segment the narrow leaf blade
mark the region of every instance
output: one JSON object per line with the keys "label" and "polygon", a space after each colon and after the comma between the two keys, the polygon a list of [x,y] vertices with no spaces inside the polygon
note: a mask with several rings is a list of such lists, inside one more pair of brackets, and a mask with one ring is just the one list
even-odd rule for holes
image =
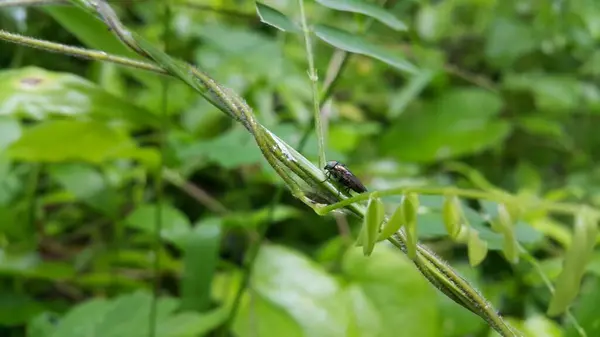
{"label": "narrow leaf blade", "polygon": [[314,28],[315,34],[323,41],[337,48],[350,52],[372,57],[390,65],[403,72],[414,74],[418,73],[418,68],[406,60],[398,54],[387,50],[379,46],[375,45],[356,35],[339,29],[322,25],[316,25]]}
{"label": "narrow leaf blade", "polygon": [[255,2],[257,13],[260,18],[261,22],[265,23],[278,29],[285,32],[297,33],[301,31],[298,26],[291,20],[287,16],[275,9],[259,2]]}
{"label": "narrow leaf blade", "polygon": [[341,11],[364,14],[375,19],[393,29],[397,31],[403,31],[407,30],[407,26],[390,12],[380,6],[360,0],[317,0],[317,2],[326,7]]}

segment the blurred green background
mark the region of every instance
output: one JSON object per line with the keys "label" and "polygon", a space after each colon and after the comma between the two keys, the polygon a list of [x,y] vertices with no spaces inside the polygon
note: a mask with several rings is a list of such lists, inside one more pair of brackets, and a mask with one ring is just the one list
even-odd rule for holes
{"label": "blurred green background", "polygon": [[[167,80],[166,100],[163,87],[165,77],[148,72],[36,50],[1,41],[0,52],[0,336],[173,336],[448,337],[495,336],[485,322],[436,291],[403,254],[381,242],[368,259],[353,245],[361,222],[341,214],[320,217],[286,191],[271,211],[273,198],[283,181],[270,169],[249,133],[178,80]],[[344,1],[306,1],[307,20],[315,26],[314,55],[321,88],[331,62],[341,53],[332,46],[354,50],[334,84],[327,114],[327,158],[344,162],[370,190],[415,185],[440,185],[483,189],[492,185],[519,196],[600,206],[600,81],[600,2],[593,0],[418,0],[386,1],[377,21],[369,16],[332,9],[328,4]],[[312,119],[312,97],[302,33],[280,31],[260,21],[253,0],[191,0],[170,2],[168,53],[196,65],[246,99],[263,125],[293,146],[298,145]],[[466,246],[448,239],[440,214],[443,196],[421,196],[419,238],[478,287],[499,312],[527,336],[580,336],[569,319],[545,315],[551,295],[537,272],[526,261],[510,264],[502,253],[502,236],[491,229],[488,223],[496,208],[491,202],[466,202],[468,218],[490,250],[482,264],[470,267]],[[21,7],[0,4],[0,29],[52,41],[140,59],[118,42],[107,27],[79,9],[59,4]],[[572,218],[538,211],[515,224],[516,240],[535,256],[547,277],[554,282],[561,269],[565,251],[572,243]],[[162,48],[165,44],[165,1],[112,1],[111,5],[127,26]],[[600,299],[600,251],[594,252],[572,312],[589,337],[600,336],[600,317],[595,310]],[[242,261],[264,227],[267,232],[234,320],[228,324],[228,314],[243,277]],[[297,0],[264,0],[267,4],[299,23]],[[317,140],[313,131],[300,153],[317,163]],[[401,198],[390,197],[383,199],[392,211]],[[411,64],[420,71],[414,75],[408,71]]]}

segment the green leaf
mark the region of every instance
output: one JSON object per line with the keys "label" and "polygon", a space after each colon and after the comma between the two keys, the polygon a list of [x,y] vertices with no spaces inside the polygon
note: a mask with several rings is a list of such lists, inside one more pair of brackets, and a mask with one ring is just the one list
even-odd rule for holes
{"label": "green leaf", "polygon": [[462,226],[462,221],[461,217],[462,213],[460,206],[460,202],[456,196],[446,196],[444,200],[443,209],[443,221],[447,231],[451,238],[455,239],[458,235]]}
{"label": "green leaf", "polygon": [[397,52],[392,52],[371,43],[361,37],[343,30],[322,25],[316,25],[314,28],[315,34],[323,41],[337,48],[350,52],[372,57],[390,65],[401,71],[413,74],[418,73],[418,69],[408,61]]}
{"label": "green leaf", "polygon": [[[363,257],[361,249],[353,249],[344,256],[342,266],[344,281],[340,282],[338,278],[328,274],[319,266],[304,256],[281,246],[266,245],[262,247],[256,263],[252,280],[253,290],[245,294],[234,325],[235,333],[241,337],[260,337],[281,336],[300,337],[304,336],[319,337],[358,337],[367,336],[388,337],[397,336],[398,331],[403,331],[408,336],[433,337],[439,336],[438,314],[436,293],[406,258],[387,248],[373,251],[373,258]],[[222,281],[223,292],[231,287],[231,280]],[[326,321],[318,317],[327,317]]]}
{"label": "green leaf", "polygon": [[263,157],[261,152],[251,135],[246,130],[241,127],[235,127],[229,131],[213,139],[204,141],[199,141],[181,150],[180,154],[183,161],[190,160],[193,158],[204,157],[206,161],[214,162],[225,168],[236,168],[243,165],[261,163]]}
{"label": "green leaf", "polygon": [[487,254],[487,243],[481,240],[477,231],[471,228],[469,231],[469,235],[467,244],[468,246],[468,252],[469,262],[472,267],[479,265],[485,258]]}
{"label": "green leaf", "polygon": [[397,93],[391,96],[389,105],[388,116],[391,118],[395,118],[402,114],[410,103],[417,98],[417,97],[431,81],[436,73],[430,70],[424,70],[410,78],[409,82]]}
{"label": "green leaf", "polygon": [[22,118],[30,118],[41,120],[51,117],[60,116],[79,118],[87,117],[101,120],[127,122],[131,127],[158,126],[158,121],[157,117],[123,99],[108,93],[95,84],[81,77],[66,73],[53,72],[34,67],[24,67],[26,68],[7,70],[0,72],[0,115],[15,116]]}
{"label": "green leaf", "polygon": [[73,194],[77,199],[86,199],[94,196],[106,188],[104,178],[100,172],[92,167],[80,164],[61,164],[50,167],[50,175],[57,181],[67,190]]}
{"label": "green leaf", "polygon": [[413,193],[407,193],[403,198],[401,203],[403,218],[404,225],[405,227],[407,255],[412,259],[416,258],[416,248],[418,240],[417,227],[417,217],[419,206],[419,200],[417,195]]}
{"label": "green leaf", "polygon": [[317,2],[326,7],[341,11],[364,14],[365,15],[373,18],[393,29],[399,31],[407,30],[407,26],[389,11],[377,5],[361,0],[317,0]]}
{"label": "green leaf", "polygon": [[75,270],[71,264],[59,262],[52,262],[44,261],[37,252],[32,252],[21,254],[11,253],[4,251],[0,255],[0,275],[26,277],[32,279],[36,279],[52,281],[64,281],[75,277]]}
{"label": "green leaf", "polygon": [[296,33],[300,32],[300,29],[295,23],[282,13],[275,9],[259,2],[255,2],[257,13],[260,18],[261,22],[265,23],[274,27],[280,30],[289,32]]}
{"label": "green leaf", "polygon": [[182,309],[187,310],[201,312],[205,311],[210,308],[211,300],[210,296],[212,280],[214,275],[219,257],[219,251],[221,239],[221,220],[217,218],[210,218],[194,225],[195,227],[188,236],[185,245],[183,261],[184,268],[181,280],[181,291]]}
{"label": "green leaf", "polygon": [[346,306],[350,312],[348,332],[345,336],[361,337],[366,336],[391,337],[402,336],[437,337],[441,334],[439,322],[440,318],[435,290],[425,280],[410,261],[396,251],[382,245],[380,249],[374,250],[372,257],[364,257],[359,249],[352,249],[347,252],[343,260],[342,269],[345,280],[345,293],[348,298]]}
{"label": "green leaf", "polygon": [[[600,326],[598,323],[598,303],[600,303],[600,278],[596,277],[590,277],[588,281],[584,283],[581,290],[580,299],[576,302],[572,311],[578,322],[587,333],[588,336],[600,336]],[[571,324],[567,322],[567,325],[564,337],[579,337],[581,336],[575,327]]]}
{"label": "green leaf", "polygon": [[[338,337],[346,336],[347,312],[340,293],[340,286],[336,278],[328,274],[315,263],[303,256],[287,248],[279,246],[265,245],[261,249],[256,260],[252,280],[252,299],[247,298],[236,318],[235,333],[241,337],[252,336],[260,337],[275,336],[293,336]],[[261,315],[256,315],[253,304],[257,300],[267,301],[268,307],[264,302],[260,304]],[[274,313],[272,309],[286,313],[283,323],[276,321],[283,315]],[[327,320],[321,319],[325,315]]]}
{"label": "green leaf", "polygon": [[280,205],[275,207],[271,212],[270,206],[260,209],[247,212],[241,212],[241,211],[233,213],[224,217],[225,222],[224,225],[228,227],[241,227],[250,229],[252,228],[256,228],[268,222],[272,224],[299,217],[301,214],[298,209],[293,207]]}
{"label": "green leaf", "polygon": [[157,162],[156,152],[139,149],[125,132],[108,126],[102,123],[89,121],[61,120],[43,122],[31,127],[24,132],[23,136],[8,148],[8,155],[14,159],[32,162],[46,162],[83,161],[98,164],[119,158],[138,158],[151,165]]}
{"label": "green leaf", "polygon": [[534,73],[516,73],[505,75],[503,82],[503,87],[510,90],[519,91],[527,91],[532,93],[535,100],[536,107],[541,111],[560,113],[570,113],[587,105],[582,84],[576,77],[563,75],[558,75]]}
{"label": "green leaf", "polygon": [[384,224],[382,229],[378,236],[377,241],[381,241],[386,239],[390,237],[398,231],[399,231],[402,226],[404,220],[403,215],[402,205],[399,205],[394,212],[387,222]]}
{"label": "green leaf", "polygon": [[377,197],[371,196],[369,199],[365,219],[363,224],[364,230],[362,239],[363,247],[363,252],[365,256],[369,256],[372,252],[376,242],[377,242],[377,236],[383,220],[384,214],[384,206],[381,200]]}
{"label": "green leaf", "polygon": [[[183,249],[191,232],[191,225],[189,219],[180,211],[167,204],[163,204],[160,209],[161,217],[161,237],[167,241],[172,243]],[[157,214],[156,204],[143,204],[138,207],[125,218],[125,223],[132,228],[135,228],[149,234],[154,234],[156,226]]]}
{"label": "green leaf", "polygon": [[572,243],[566,253],[562,271],[556,282],[554,293],[547,312],[551,316],[555,316],[562,313],[566,310],[578,293],[581,281],[586,269],[587,263],[591,260],[598,233],[598,223],[597,219],[589,215],[587,211],[583,210],[576,215]]}
{"label": "green leaf", "polygon": [[120,41],[117,37],[102,21],[85,11],[75,6],[43,6],[39,8],[49,14],[67,30],[86,45],[93,48],[102,50],[111,54],[122,55],[130,58],[143,59],[142,57],[130,49]]}
{"label": "green leaf", "polygon": [[499,18],[492,23],[486,39],[485,54],[492,64],[500,68],[508,68],[514,64],[519,58],[535,50],[539,42],[534,33],[534,29],[528,24],[519,22],[515,19]]}
{"label": "green leaf", "polygon": [[424,4],[420,9],[416,16],[415,23],[415,29],[423,40],[430,42],[435,42],[446,36],[448,36],[452,34],[453,23],[452,18],[453,3],[449,2],[440,2],[439,4],[433,5]]}
{"label": "green leaf", "polygon": [[43,308],[42,302],[37,301],[24,294],[8,293],[4,292],[0,294],[0,326],[17,326],[25,324],[32,318],[42,312]]}
{"label": "green leaf", "polygon": [[511,130],[509,124],[496,118],[502,105],[502,101],[497,95],[481,89],[454,89],[412,111],[408,111],[397,118],[394,124],[381,138],[380,143],[384,154],[394,156],[401,161],[418,162],[430,162],[479,152],[498,144],[506,138]]}
{"label": "green leaf", "polygon": [[49,175],[68,192],[73,195],[74,198],[111,217],[118,216],[122,206],[126,201],[124,196],[118,192],[118,188],[110,188],[101,172],[97,170],[91,165],[70,163],[52,165],[49,169]]}

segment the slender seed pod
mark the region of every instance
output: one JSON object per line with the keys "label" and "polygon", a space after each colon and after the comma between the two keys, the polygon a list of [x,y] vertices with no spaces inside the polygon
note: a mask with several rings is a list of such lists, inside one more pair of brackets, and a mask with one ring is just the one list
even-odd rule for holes
{"label": "slender seed pod", "polygon": [[405,232],[407,241],[406,243],[407,253],[408,257],[412,259],[416,259],[417,233],[417,214],[419,206],[419,201],[418,196],[414,193],[407,193],[403,198],[401,206],[404,220],[403,222],[406,230]]}
{"label": "slender seed pod", "polygon": [[507,260],[515,265],[519,260],[519,256],[518,245],[515,234],[514,229],[514,225],[509,212],[505,204],[498,204],[498,217],[496,222],[496,231],[500,232],[504,236],[503,245],[503,252]]}
{"label": "slender seed pod", "polygon": [[363,252],[365,256],[369,256],[372,252],[377,241],[377,237],[383,220],[384,214],[384,206],[381,200],[377,197],[370,196],[367,208],[366,215],[364,219],[363,228],[362,235],[363,233]]}
{"label": "slender seed pod", "polygon": [[378,236],[377,241],[381,241],[386,239],[390,237],[395,233],[400,230],[403,224],[403,220],[402,205],[401,205],[396,208],[394,212],[387,222],[384,224],[382,229]]}
{"label": "slender seed pod", "polygon": [[456,239],[459,235],[462,224],[462,218],[461,220],[462,211],[460,207],[460,202],[456,196],[446,196],[444,200],[443,207],[443,221],[447,231],[449,235],[452,239]]}
{"label": "slender seed pod", "polygon": [[468,256],[470,265],[474,267],[480,264],[484,260],[486,256],[488,251],[487,242],[479,238],[479,234],[477,230],[471,228],[469,229],[468,244],[467,242],[468,248]]}

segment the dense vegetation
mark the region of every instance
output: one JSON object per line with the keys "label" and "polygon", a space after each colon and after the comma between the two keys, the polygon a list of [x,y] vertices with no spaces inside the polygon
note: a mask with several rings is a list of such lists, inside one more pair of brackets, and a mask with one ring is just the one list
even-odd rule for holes
{"label": "dense vegetation", "polygon": [[[448,337],[509,335],[495,324],[509,324],[523,336],[600,336],[600,316],[594,311],[600,299],[600,252],[596,248],[600,210],[600,132],[600,2],[593,0],[550,1],[542,0],[385,0],[266,0],[262,3],[232,0],[108,1],[117,16],[134,35],[131,41],[103,9],[80,6],[88,1],[0,0],[0,170],[0,336],[60,337],[213,336],[401,336]],[[480,291],[490,305],[477,306],[434,282],[446,276],[427,274],[415,259],[427,247]],[[343,162],[374,194],[353,198],[354,203],[324,207],[346,198],[343,186],[318,181],[325,176],[302,158],[322,168],[321,148],[329,159]],[[375,244],[382,220],[381,206],[389,217],[382,233],[397,223],[403,231]],[[291,152],[252,122],[253,118],[299,153]],[[8,32],[61,44],[41,47],[38,41],[21,40]],[[67,45],[104,51],[81,58],[83,50],[66,50]],[[168,58],[167,54],[195,65],[200,72]],[[314,110],[322,112],[315,129]]]}

